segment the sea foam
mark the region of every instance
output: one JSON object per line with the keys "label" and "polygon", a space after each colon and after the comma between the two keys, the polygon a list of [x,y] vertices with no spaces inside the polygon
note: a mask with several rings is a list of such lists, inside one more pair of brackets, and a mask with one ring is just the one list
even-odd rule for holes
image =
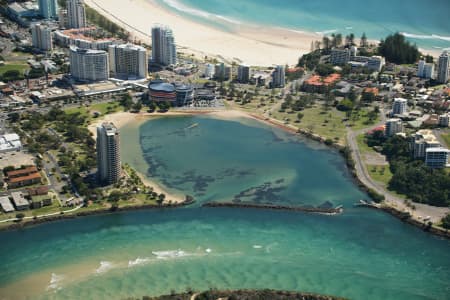
{"label": "sea foam", "polygon": [[134,260],[129,260],[128,265],[128,267],[132,267],[145,264],[149,262],[150,262],[151,259],[149,258],[139,258],[139,257]]}
{"label": "sea foam", "polygon": [[57,275],[56,273],[52,273],[51,276],[50,283],[47,287],[47,291],[49,290],[53,290],[60,289],[59,283],[64,279],[64,276],[62,275]]}
{"label": "sea foam", "polygon": [[101,260],[100,265],[95,271],[96,274],[101,274],[106,272],[110,270],[113,266],[111,262],[106,261],[102,261]]}
{"label": "sea foam", "polygon": [[402,35],[409,38],[420,39],[434,39],[439,40],[450,41],[450,36],[443,36],[435,34],[427,35],[416,34],[404,32],[401,32]]}
{"label": "sea foam", "polygon": [[156,256],[157,259],[170,259],[184,257],[189,255],[189,254],[182,250],[178,249],[178,250],[159,251],[152,251],[152,254]]}

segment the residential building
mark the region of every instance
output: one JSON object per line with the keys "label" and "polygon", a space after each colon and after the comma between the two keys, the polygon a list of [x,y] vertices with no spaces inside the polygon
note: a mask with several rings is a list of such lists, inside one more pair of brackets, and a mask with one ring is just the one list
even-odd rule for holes
{"label": "residential building", "polygon": [[12,202],[13,202],[16,209],[17,210],[25,210],[29,209],[30,205],[30,204],[25,198],[23,193],[19,191],[20,192],[12,192],[11,194]]}
{"label": "residential building", "polygon": [[401,119],[397,118],[391,118],[393,119],[388,119],[386,123],[385,132],[386,136],[392,136],[398,133],[404,132],[403,131],[403,124]]}
{"label": "residential building", "polygon": [[250,67],[247,65],[239,65],[238,70],[237,81],[241,83],[248,83],[250,79]]}
{"label": "residential building", "polygon": [[9,189],[13,189],[25,186],[41,183],[41,176],[38,170],[35,166],[29,166],[24,168],[7,172],[7,180],[6,180]]}
{"label": "residential building", "polygon": [[106,122],[97,127],[97,159],[98,173],[97,173],[99,182],[107,184],[113,184],[119,181],[121,174],[120,147],[120,137],[119,130],[115,127],[113,123],[106,123]]}
{"label": "residential building", "polygon": [[351,50],[349,49],[336,49],[336,48],[331,50],[330,61],[331,64],[336,65],[343,65],[347,64],[350,60],[351,54]]}
{"label": "residential building", "polygon": [[432,130],[428,130],[424,129],[416,132],[416,133],[413,137],[413,146],[412,144],[413,152],[413,157],[416,158],[425,158],[426,154],[426,150],[430,148],[439,148],[442,146],[441,145],[433,133]]}
{"label": "residential building", "polygon": [[444,127],[449,127],[450,125],[450,114],[448,113],[446,114],[440,115],[439,118],[439,126]]}
{"label": "residential building", "polygon": [[67,9],[60,9],[58,13],[58,19],[59,27],[64,29],[69,28],[69,24],[68,13]]}
{"label": "residential building", "polygon": [[35,48],[45,51],[51,51],[53,48],[52,33],[50,29],[46,26],[40,24],[36,24],[31,27],[32,37],[32,43]]}
{"label": "residential building", "polygon": [[285,67],[280,65],[278,65],[275,69],[272,74],[272,88],[283,88],[285,85]]}
{"label": "residential building", "polygon": [[407,110],[407,100],[402,98],[395,98],[394,100],[392,112],[393,115],[402,115],[406,114]]}
{"label": "residential building", "polygon": [[109,38],[99,39],[93,38],[90,34],[93,29],[95,30],[95,27],[85,27],[85,28],[62,30],[55,31],[54,36],[55,42],[59,45],[63,47],[67,47],[74,46],[85,49],[102,50],[107,50],[110,45],[117,43],[117,40],[113,38]]}
{"label": "residential building", "polygon": [[22,149],[22,146],[19,135],[15,134],[6,134],[4,135],[0,135],[0,153],[2,153],[12,151],[17,151]]}
{"label": "residential building", "polygon": [[439,83],[443,83],[445,84],[449,80],[449,76],[450,60],[449,55],[447,51],[444,51],[440,56],[438,62],[438,69],[437,80]]}
{"label": "residential building", "polygon": [[0,196],[0,205],[2,209],[5,213],[13,212],[15,210],[14,207],[11,202],[8,196]]}
{"label": "residential building", "polygon": [[113,77],[117,77],[121,78],[130,79],[146,78],[148,74],[148,61],[146,49],[140,46],[129,44],[125,44],[121,45],[110,45],[108,49],[109,55],[109,64],[111,73]]}
{"label": "residential building", "polygon": [[423,60],[420,60],[418,64],[418,67],[417,76],[422,78],[429,79],[433,78],[434,76],[434,64],[432,63],[427,63]]}
{"label": "residential building", "polygon": [[370,57],[367,57],[367,63],[366,67],[370,70],[377,71],[375,72],[380,72],[385,64],[385,60],[384,57],[378,56],[374,56]]}
{"label": "residential building", "polygon": [[39,0],[38,2],[39,8],[39,12],[42,17],[46,19],[57,19],[58,15],[58,5],[57,0]]}
{"label": "residential building", "polygon": [[83,28],[87,26],[86,20],[86,16],[84,4],[84,0],[67,0],[67,7],[68,27],[71,28]]}
{"label": "residential building", "polygon": [[226,81],[231,79],[232,77],[232,71],[231,66],[227,65],[223,63],[220,63],[215,65],[214,76],[215,79],[222,81]]}
{"label": "residential building", "polygon": [[205,68],[204,77],[209,78],[213,78],[214,76],[215,66],[212,64],[206,64]]}
{"label": "residential building", "polygon": [[152,61],[153,63],[166,66],[171,65],[177,65],[177,54],[175,41],[173,33],[171,29],[167,27],[159,25],[157,25],[152,28]]}
{"label": "residential building", "polygon": [[448,167],[450,150],[444,148],[438,147],[434,148],[430,148],[426,149],[426,153],[425,160],[426,165],[431,168],[444,168]]}
{"label": "residential building", "polygon": [[326,77],[322,77],[318,75],[314,75],[304,81],[302,88],[304,91],[312,93],[323,93],[328,89],[336,85],[337,81],[338,83],[341,78],[341,75],[337,73],[333,73]]}
{"label": "residential building", "polygon": [[74,79],[78,81],[98,81],[107,80],[109,77],[109,72],[108,53],[102,50],[98,50],[82,49],[72,46],[70,49],[70,68],[71,74]]}

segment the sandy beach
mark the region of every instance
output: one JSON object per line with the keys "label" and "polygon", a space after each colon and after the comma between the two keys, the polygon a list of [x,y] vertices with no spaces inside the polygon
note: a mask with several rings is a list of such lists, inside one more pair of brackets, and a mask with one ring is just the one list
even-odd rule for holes
{"label": "sandy beach", "polygon": [[322,38],[319,34],[273,28],[244,25],[235,24],[235,32],[226,32],[194,22],[169,11],[155,3],[147,0],[85,0],[86,4],[95,9],[100,13],[132,32],[133,37],[151,45],[150,31],[153,24],[157,23],[167,25],[173,30],[177,44],[181,52],[197,55],[199,57],[215,57],[229,61],[235,61],[257,66],[269,66],[277,64],[283,64],[295,65],[302,54],[310,52],[311,42]]}

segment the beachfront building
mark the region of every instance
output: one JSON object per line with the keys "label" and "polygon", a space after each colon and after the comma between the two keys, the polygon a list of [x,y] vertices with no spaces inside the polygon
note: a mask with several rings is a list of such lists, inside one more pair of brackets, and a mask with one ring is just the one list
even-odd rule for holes
{"label": "beachfront building", "polygon": [[427,63],[423,60],[420,60],[418,64],[418,67],[417,76],[421,78],[430,79],[434,77],[434,64],[432,63]]}
{"label": "beachfront building", "polygon": [[350,49],[338,49],[336,48],[331,50],[330,61],[331,64],[336,65],[343,65],[347,64],[350,61],[351,51]]}
{"label": "beachfront building", "polygon": [[74,46],[85,49],[102,50],[107,50],[110,45],[117,43],[117,40],[113,38],[98,39],[91,36],[91,32],[96,29],[93,27],[86,27],[84,28],[75,29],[59,30],[55,31],[54,36],[55,42],[62,47],[67,47]]}
{"label": "beachfront building", "polygon": [[186,106],[192,104],[194,97],[194,90],[192,86],[184,84],[177,84],[175,85],[176,95],[176,105],[179,106]]}
{"label": "beachfront building", "polygon": [[113,123],[106,123],[106,122],[97,127],[97,164],[98,170],[97,174],[99,182],[105,184],[113,184],[119,181],[121,173],[120,148],[120,137],[119,130],[115,127]]}
{"label": "beachfront building", "polygon": [[19,135],[15,134],[6,134],[4,135],[0,135],[0,153],[3,153],[13,151],[18,151],[22,149],[22,146]]}
{"label": "beachfront building", "polygon": [[226,81],[231,79],[232,75],[232,71],[231,66],[227,65],[223,63],[219,63],[215,65],[214,74],[214,78],[217,80],[222,81]]}
{"label": "beachfront building", "polygon": [[440,83],[447,83],[449,79],[449,75],[450,61],[449,55],[447,51],[444,51],[440,56],[438,62],[438,70],[437,81]]}
{"label": "beachfront building", "polygon": [[402,115],[406,114],[407,110],[407,100],[402,98],[395,98],[394,100],[392,112],[392,115]]}
{"label": "beachfront building", "polygon": [[247,65],[239,65],[238,69],[237,80],[238,82],[243,83],[248,83],[250,79],[250,67]]}
{"label": "beachfront building", "polygon": [[84,81],[88,82],[93,81],[100,81],[107,80],[109,76],[109,72],[108,53],[104,51],[100,50],[94,50],[82,49],[72,46],[70,49],[70,68],[71,74],[74,79],[78,81]]}
{"label": "beachfront building", "polygon": [[5,213],[13,212],[15,210],[14,207],[11,202],[8,196],[0,196],[0,205],[2,209]]}
{"label": "beachfront building", "polygon": [[285,85],[285,67],[281,65],[277,65],[275,69],[272,74],[272,80],[271,87],[274,88],[283,88]]}
{"label": "beachfront building", "polygon": [[425,160],[426,165],[431,168],[444,168],[448,167],[450,150],[441,147],[437,147],[435,148],[430,148],[426,149],[426,153]]}
{"label": "beachfront building", "polygon": [[68,13],[67,9],[60,9],[58,13],[58,21],[59,27],[64,29],[69,28],[69,24]]}
{"label": "beachfront building", "polygon": [[157,25],[152,28],[152,61],[153,63],[165,66],[173,65],[177,65],[177,54],[174,36],[172,30],[166,26]]}
{"label": "beachfront building", "polygon": [[402,120],[398,118],[394,118],[387,120],[385,128],[385,135],[388,136],[392,136],[398,133],[404,132],[403,131],[403,127]]}
{"label": "beachfront building", "polygon": [[111,74],[114,77],[122,78],[127,79],[135,79],[146,78],[148,74],[148,62],[146,49],[140,46],[129,44],[125,44],[121,45],[110,45],[108,49],[109,57],[109,63]]}
{"label": "beachfront building", "polygon": [[87,26],[86,20],[86,16],[84,4],[84,0],[67,0],[67,12],[68,24],[68,28],[83,28]]}
{"label": "beachfront building", "polygon": [[432,130],[423,129],[416,132],[416,133],[413,137],[412,143],[413,155],[414,158],[425,158],[426,154],[426,150],[430,148],[437,148],[441,147],[441,145],[433,133]]}
{"label": "beachfront building", "polygon": [[45,19],[56,19],[58,16],[58,5],[57,0],[39,0],[38,2],[39,10],[39,14]]}
{"label": "beachfront building", "polygon": [[212,64],[208,64],[210,63],[206,64],[205,68],[204,75],[205,78],[209,78],[210,79],[214,77],[215,66]]}
{"label": "beachfront building", "polygon": [[54,48],[53,47],[52,33],[49,27],[39,24],[36,24],[31,27],[32,39],[32,43],[33,47],[44,51],[50,51]]}

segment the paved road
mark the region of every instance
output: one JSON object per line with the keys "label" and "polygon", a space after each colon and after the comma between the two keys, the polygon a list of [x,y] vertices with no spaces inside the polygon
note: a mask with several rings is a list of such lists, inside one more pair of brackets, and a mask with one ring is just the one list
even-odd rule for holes
{"label": "paved road", "polygon": [[[360,130],[356,132],[347,127],[347,140],[349,148],[352,150],[352,156],[355,163],[355,168],[357,176],[364,185],[372,189],[378,193],[385,196],[385,202],[403,211],[407,211],[416,219],[421,220],[417,217],[430,217],[430,220],[434,223],[438,223],[446,214],[450,213],[450,208],[445,208],[432,206],[418,203],[413,203],[417,209],[413,210],[405,205],[404,199],[391,194],[386,190],[384,186],[372,179],[369,174],[356,141],[356,136],[357,136],[370,130],[371,128]],[[373,127],[377,127],[384,122],[382,122]],[[384,116],[384,110],[380,111]],[[383,116],[381,121],[384,121]]]}
{"label": "paved road", "polygon": [[[59,215],[62,213],[60,212],[54,212],[56,213],[43,214],[45,215],[32,216],[21,218],[25,220],[27,219],[30,219],[46,217],[50,216]],[[83,207],[83,204],[72,209],[64,211],[65,214],[73,212]],[[21,219],[19,218],[10,218],[12,219],[8,219],[0,221],[0,223],[4,223],[12,221],[18,221]]]}

